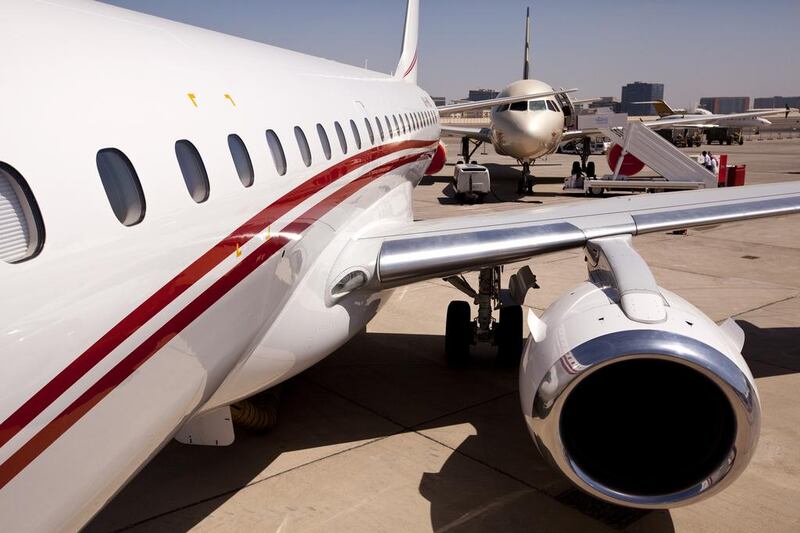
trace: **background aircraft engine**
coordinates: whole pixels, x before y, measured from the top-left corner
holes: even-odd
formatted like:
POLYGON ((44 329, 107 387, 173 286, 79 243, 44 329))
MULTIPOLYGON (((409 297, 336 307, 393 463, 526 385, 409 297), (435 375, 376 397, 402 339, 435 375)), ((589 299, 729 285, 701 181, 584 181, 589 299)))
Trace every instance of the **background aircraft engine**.
POLYGON ((753 455, 760 427, 760 404, 751 373, 740 353, 745 335, 731 319, 720 327, 684 299, 659 287, 655 293, 664 315, 644 310, 610 285, 586 281, 551 306, 541 319, 529 314, 531 335, 525 347, 520 370, 520 392, 523 411, 531 434, 543 455, 581 489, 597 497, 621 505, 645 508, 668 508, 695 502, 723 489, 743 471, 753 455))
MULTIPOLYGON (((643 162, 630 153, 627 153, 624 158, 620 171, 620 175, 627 176, 632 176, 637 174, 643 170, 645 166, 643 162)), ((607 154, 607 161, 612 172, 615 170, 619 159, 622 153, 622 147, 618 144, 613 144, 607 154)))
POLYGON ((436 151, 427 170, 426 171, 426 175, 432 175, 437 173, 441 171, 444 167, 446 163, 447 159, 446 149, 444 144, 440 141, 436 151))

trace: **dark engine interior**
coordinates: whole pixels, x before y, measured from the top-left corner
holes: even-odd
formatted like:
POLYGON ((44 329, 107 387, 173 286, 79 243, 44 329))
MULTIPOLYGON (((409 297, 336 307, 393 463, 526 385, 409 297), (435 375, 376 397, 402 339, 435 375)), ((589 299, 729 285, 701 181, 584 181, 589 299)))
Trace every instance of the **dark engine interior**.
POLYGON ((598 369, 579 382, 565 402, 560 419, 561 438, 570 457, 593 480, 611 489, 632 495, 653 496, 678 492, 704 480, 724 461, 732 449, 736 433, 736 422, 731 405, 719 386, 697 370, 679 363, 660 359, 627 359, 598 369))

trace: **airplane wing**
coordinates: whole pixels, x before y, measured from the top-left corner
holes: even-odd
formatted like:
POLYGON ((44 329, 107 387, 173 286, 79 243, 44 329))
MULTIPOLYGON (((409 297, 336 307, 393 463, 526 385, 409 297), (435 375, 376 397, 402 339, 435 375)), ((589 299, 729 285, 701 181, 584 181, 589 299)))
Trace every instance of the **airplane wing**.
POLYGON ((491 137, 491 128, 476 128, 456 126, 442 125, 441 130, 442 135, 454 136, 463 138, 465 137, 483 142, 490 143, 492 142, 491 137))
POLYGON ((543 92, 517 96, 513 96, 455 104, 436 107, 440 116, 442 115, 465 111, 488 108, 500 105, 507 104, 561 94, 576 92, 579 89, 568 89, 562 90, 543 92))
POLYGON ((800 213, 800 181, 776 184, 620 197, 576 204, 563 204, 551 207, 492 214, 472 214, 461 217, 414 222, 368 228, 353 240, 339 259, 346 261, 336 272, 352 267, 369 274, 366 288, 380 289, 523 260, 539 254, 584 246, 590 239, 619 235, 634 235, 770 216, 800 213))
POLYGON ((645 121, 644 124, 648 127, 658 129, 661 127, 686 124, 706 123, 715 121, 766 116, 781 114, 788 114, 787 109, 771 109, 767 110, 751 111, 741 113, 725 114, 688 115, 678 118, 653 121, 645 121))

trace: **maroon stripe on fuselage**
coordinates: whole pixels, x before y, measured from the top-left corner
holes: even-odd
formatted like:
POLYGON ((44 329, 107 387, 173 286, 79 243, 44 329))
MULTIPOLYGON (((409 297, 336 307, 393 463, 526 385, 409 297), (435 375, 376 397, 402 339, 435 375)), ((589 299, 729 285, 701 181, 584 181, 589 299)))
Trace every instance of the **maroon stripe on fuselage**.
POLYGON ((377 167, 339 189, 310 208, 282 230, 280 235, 266 241, 202 293, 96 382, 62 412, 35 435, 0 466, 0 490, 108 394, 198 317, 279 250, 288 243, 287 235, 301 233, 322 216, 372 181, 397 168, 423 158, 427 154, 411 154, 377 167))
POLYGON ((147 299, 60 372, 0 424, 0 448, 4 445, 61 395, 126 339, 167 306, 254 235, 264 230, 276 220, 317 192, 368 163, 399 151, 430 146, 433 141, 410 141, 378 146, 351 157, 312 177, 258 213, 204 254, 147 299))

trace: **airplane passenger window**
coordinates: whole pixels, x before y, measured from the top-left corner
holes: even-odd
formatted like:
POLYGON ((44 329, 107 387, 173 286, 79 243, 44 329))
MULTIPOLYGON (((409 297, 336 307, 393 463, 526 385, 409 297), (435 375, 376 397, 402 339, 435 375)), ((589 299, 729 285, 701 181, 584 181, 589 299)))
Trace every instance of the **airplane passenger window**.
POLYGON ((45 235, 43 221, 36 201, 26 181, 15 169, 4 163, 0 162, 0 260, 10 263, 18 263, 35 257, 42 250, 45 235))
POLYGON ((532 111, 537 111, 546 110, 546 105, 544 101, 539 100, 529 101, 529 109, 532 111))
POLYGON ((310 148, 308 144, 307 139, 302 129, 298 125, 294 129, 295 136, 297 141, 301 156, 306 167, 309 167, 312 163, 312 158, 310 148))
POLYGON ((414 130, 418 130, 419 128, 419 122, 416 113, 412 113, 411 116, 412 121, 414 126, 414 130))
POLYGON ((510 110, 513 111, 526 111, 528 108, 528 104, 525 100, 520 102, 515 102, 511 104, 510 105, 510 110))
POLYGON ((379 118, 375 116, 375 120, 376 126, 377 126, 381 141, 385 141, 385 137, 383 129, 379 118))
POLYGON ((400 133, 400 126, 396 115, 393 115, 393 119, 395 127, 395 132, 399 137, 400 133))
POLYGON ((201 157, 195 146, 189 141, 184 139, 176 142, 175 147, 176 156, 188 191, 193 200, 197 203, 202 203, 209 199, 210 191, 210 187, 207 172, 201 157))
POLYGON ((124 226, 132 226, 142 221, 145 214, 145 199, 139 179, 134 168, 128 158, 119 150, 112 148, 99 150, 96 157, 96 163, 103 187, 112 209, 115 215, 124 226))
POLYGON ((235 167, 240 180, 245 187, 249 187, 253 185, 254 181, 254 172, 251 159, 245 144, 241 138, 235 134, 228 135, 228 144, 235 167))
POLYGON ((280 176, 286 175, 287 168, 285 154, 280 141, 276 134, 273 130, 267 130, 266 133, 267 142, 277 171, 280 176))
POLYGON ((332 155, 330 142, 327 133, 322 125, 318 123, 316 127, 318 134, 323 150, 325 156, 327 160, 330 160, 332 155))
POLYGON ((394 136, 389 118, 388 116, 385 116, 385 120, 387 128, 387 133, 389 134, 390 140, 394 136))
POLYGON ((364 118, 364 122, 370 139, 370 142, 373 146, 375 143, 375 136, 372 127, 368 118, 364 118))
MULTIPOLYGON (((400 129, 401 129, 403 134, 406 134, 406 127, 403 116, 402 114, 399 115, 399 119, 400 129)), ((398 132, 400 131, 399 129, 398 132)))
POLYGON ((362 145, 361 137, 358 129, 355 122, 352 120, 350 120, 350 124, 354 137, 357 149, 361 149, 362 145))
POLYGON ((346 154, 348 150, 347 147, 347 143, 345 135, 343 130, 339 122, 334 122, 337 135, 339 139, 340 145, 343 153, 346 154))

